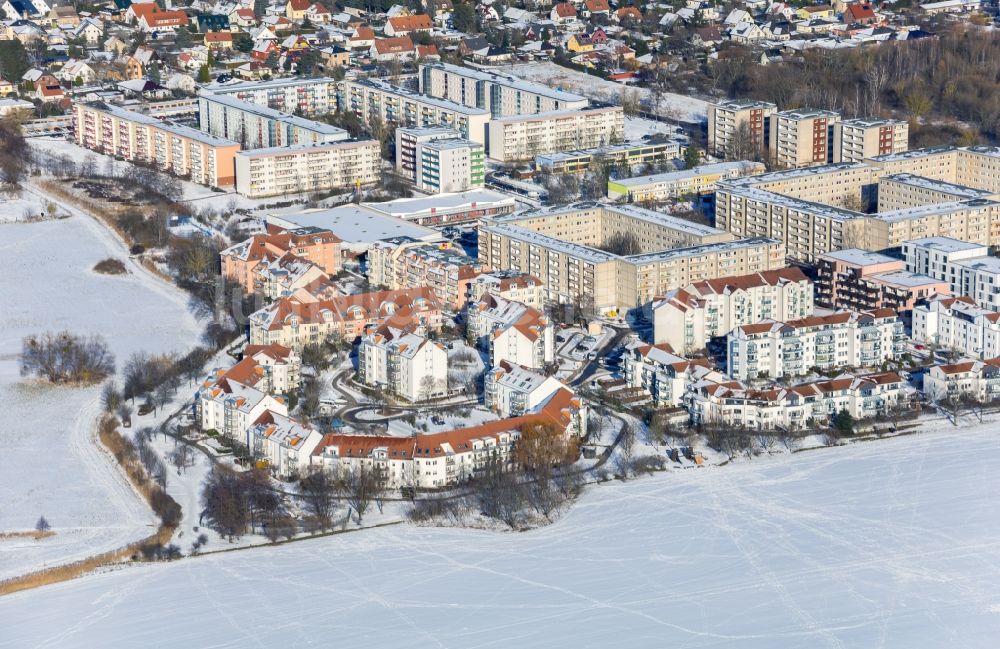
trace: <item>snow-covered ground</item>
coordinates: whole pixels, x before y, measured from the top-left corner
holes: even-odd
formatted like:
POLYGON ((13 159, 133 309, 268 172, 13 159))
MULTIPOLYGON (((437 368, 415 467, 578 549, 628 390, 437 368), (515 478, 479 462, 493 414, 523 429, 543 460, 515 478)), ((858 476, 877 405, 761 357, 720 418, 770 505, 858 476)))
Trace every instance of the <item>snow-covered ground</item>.
MULTIPOLYGON (((501 68, 502 72, 571 92, 577 93, 594 100, 608 102, 618 99, 623 91, 630 91, 635 86, 627 86, 563 67, 550 62, 534 62, 509 65, 501 68)), ((692 97, 665 92, 660 98, 660 112, 664 115, 691 122, 701 122, 706 120, 708 102, 692 97)), ((644 99, 650 94, 647 88, 637 88, 644 99)))
POLYGON ((114 464, 92 439, 100 389, 53 387, 20 379, 17 358, 24 335, 62 330, 104 335, 121 365, 133 351, 142 349, 152 352, 185 351, 198 340, 199 326, 187 310, 185 295, 152 278, 129 260, 129 275, 107 276, 92 272, 95 262, 111 256, 127 261, 127 253, 111 235, 89 217, 78 214, 67 219, 26 224, 0 224, 0 353, 0 410, 5 414, 0 433, 0 532, 31 529, 42 514, 50 521, 55 535, 44 540, 0 540, 0 578, 75 560, 114 548, 149 534, 157 521, 114 464))
POLYGON ((328 646, 334 637, 338 646, 395 647, 727 647, 781 649, 828 647, 995 647, 1000 631, 1000 525, 994 506, 1000 496, 1000 424, 945 430, 719 467, 674 471, 644 480, 595 486, 555 525, 522 534, 402 525, 274 547, 124 569, 4 598, 1 647, 155 646, 160 647, 328 646))

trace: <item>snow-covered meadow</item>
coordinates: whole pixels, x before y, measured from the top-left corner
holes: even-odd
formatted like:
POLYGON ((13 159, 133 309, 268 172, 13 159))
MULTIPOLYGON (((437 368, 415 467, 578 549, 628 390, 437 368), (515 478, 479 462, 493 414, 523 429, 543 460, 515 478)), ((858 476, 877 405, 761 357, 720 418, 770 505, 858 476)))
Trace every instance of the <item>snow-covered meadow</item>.
POLYGON ((949 429, 720 467, 675 471, 642 480, 594 487, 555 525, 522 534, 401 525, 279 546, 118 570, 4 598, 0 605, 5 621, 0 647, 189 646, 544 647, 727 647, 781 649, 828 647, 994 647, 1000 634, 1000 528, 995 505, 1000 495, 1000 427, 995 423, 977 428, 949 429))
POLYGON ((5 416, 0 432, 0 494, 0 533, 31 529, 41 514, 47 517, 56 535, 40 541, 29 539, 0 539, 0 578, 72 561, 114 548, 149 534, 156 524, 154 516, 127 483, 111 460, 91 438, 99 408, 99 388, 52 387, 20 378, 17 357, 25 334, 64 330, 105 336, 121 365, 132 352, 142 349, 152 352, 185 351, 197 341, 200 327, 187 310, 186 297, 128 261, 128 276, 103 276, 92 271, 95 262, 110 256, 127 261, 127 254, 121 244, 90 218, 79 214, 66 219, 29 223, 0 224, 0 338, 0 401, 5 416))

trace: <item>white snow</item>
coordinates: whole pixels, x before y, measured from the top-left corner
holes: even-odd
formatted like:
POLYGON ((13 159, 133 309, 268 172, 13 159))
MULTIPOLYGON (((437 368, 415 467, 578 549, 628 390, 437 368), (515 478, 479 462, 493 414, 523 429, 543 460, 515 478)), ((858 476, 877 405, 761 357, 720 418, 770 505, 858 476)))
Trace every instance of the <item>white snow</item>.
MULTIPOLYGON (((633 86, 627 86, 560 66, 550 62, 534 62, 503 66, 502 71, 528 80, 537 82, 566 91, 580 94, 593 100, 608 102, 618 99, 623 91, 632 91, 633 86)), ((706 120, 708 102, 692 97, 665 92, 660 98, 660 114, 691 122, 702 122, 706 120)), ((637 88, 645 100, 650 93, 647 88, 637 88)))
POLYGON ((128 259, 120 243, 89 217, 78 214, 63 220, 0 225, 0 305, 0 401, 4 415, 0 436, 0 532, 31 529, 40 515, 46 516, 57 534, 45 540, 0 540, 0 578, 79 559, 115 548, 149 534, 157 520, 134 492, 109 457, 92 439, 100 389, 53 387, 20 379, 17 358, 25 334, 69 330, 82 334, 101 333, 109 343, 121 367, 131 352, 143 349, 153 352, 185 351, 196 342, 200 327, 187 310, 186 296, 149 275, 130 261, 128 276, 103 276, 92 271, 95 262, 110 256, 128 259))
POLYGON ((554 525, 522 534, 401 525, 291 544, 120 570, 4 598, 0 647, 197 646, 221 648, 282 646, 449 647, 727 647, 781 649, 828 647, 994 647, 1000 632, 1000 527, 994 507, 1000 494, 1000 425, 996 423, 775 457, 726 467, 673 471, 648 479, 594 487, 554 525))

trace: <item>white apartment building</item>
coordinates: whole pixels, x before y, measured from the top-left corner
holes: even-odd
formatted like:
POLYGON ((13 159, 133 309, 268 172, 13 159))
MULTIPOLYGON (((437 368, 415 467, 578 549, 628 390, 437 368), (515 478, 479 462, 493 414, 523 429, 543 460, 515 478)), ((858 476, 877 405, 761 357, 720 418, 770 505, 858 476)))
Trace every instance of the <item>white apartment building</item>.
POLYGON ((711 363, 706 359, 689 360, 675 354, 673 348, 667 342, 653 345, 635 345, 628 347, 623 357, 623 371, 624 379, 628 387, 641 389, 650 394, 655 406, 669 408, 681 406, 689 386, 699 380, 711 380, 722 382, 729 380, 723 374, 712 369, 711 363))
POLYGON ((727 335, 727 367, 730 377, 740 380, 806 375, 814 369, 827 370, 851 367, 874 367, 888 360, 892 360, 905 351, 905 331, 896 311, 889 309, 861 312, 840 311, 826 316, 815 316, 784 322, 770 320, 735 328, 727 335))
POLYGON ((933 403, 945 403, 965 397, 984 403, 991 403, 1000 400, 1000 357, 985 360, 965 359, 952 363, 931 366, 924 374, 923 383, 923 392, 926 398, 933 403))
POLYGON ((373 184, 379 181, 381 176, 381 147, 375 139, 324 144, 305 144, 239 151, 235 157, 236 187, 238 192, 250 198, 278 196, 308 192, 319 192, 340 188, 356 188, 373 184))
POLYGON ((762 173, 766 170, 762 162, 736 161, 702 165, 689 169, 657 174, 612 180, 608 182, 607 196, 613 200, 624 198, 634 202, 658 201, 690 195, 696 195, 713 191, 718 182, 762 173))
POLYGON ((448 391, 448 361, 447 352, 443 346, 415 333, 386 324, 362 338, 358 351, 358 374, 361 381, 368 385, 381 388, 389 393, 411 402, 416 402, 446 395, 448 391))
POLYGON ((315 282, 327 282, 330 278, 323 270, 310 261, 291 253, 285 253, 279 257, 259 264, 253 269, 253 283, 256 289, 263 293, 264 297, 271 300, 293 295, 300 289, 304 288, 315 282))
POLYGON ((910 392, 901 377, 894 372, 856 376, 846 374, 833 379, 812 382, 786 387, 778 386, 752 390, 742 386, 707 383, 698 386, 688 395, 688 406, 694 424, 720 425, 755 430, 800 430, 827 426, 837 413, 846 410, 857 420, 870 419, 908 404, 910 392))
POLYGON ((490 116, 488 111, 421 94, 375 79, 360 79, 343 81, 338 99, 340 110, 353 112, 366 124, 371 124, 374 119, 398 127, 448 127, 457 130, 461 136, 485 146, 486 142, 486 130, 490 116))
POLYGON ((445 63, 430 63, 421 65, 418 77, 420 93, 458 103, 463 105, 488 110, 493 118, 517 115, 526 115, 563 110, 579 110, 587 108, 589 102, 585 97, 514 77, 483 70, 452 65, 445 63))
POLYGON ((968 356, 981 359, 1000 357, 1000 312, 990 311, 977 306, 972 298, 967 296, 955 297, 936 296, 913 309, 912 338, 916 341, 949 349, 957 350, 968 356))
POLYGON ((712 338, 725 335, 736 327, 769 319, 783 321, 805 318, 813 313, 813 284, 798 267, 791 267, 779 270, 700 281, 672 291, 652 305, 655 344, 666 343, 683 355, 703 349, 712 338))
POLYGON ((287 406, 283 398, 268 393, 267 372, 251 358, 246 358, 228 370, 217 370, 203 381, 195 396, 195 406, 196 418, 202 430, 215 430, 230 440, 245 444, 250 448, 254 448, 247 432, 264 413, 271 411, 287 416, 287 406))
POLYGON ((250 358, 260 367, 264 370, 266 377, 266 385, 269 392, 280 394, 286 394, 298 387, 300 383, 301 371, 301 358, 295 350, 275 344, 270 345, 247 345, 243 350, 243 359, 250 358))
POLYGON ((395 166, 397 173, 413 183, 417 183, 417 148, 419 144, 436 140, 455 139, 460 138, 461 134, 455 129, 448 127, 421 127, 405 128, 401 127, 396 129, 395 138, 395 166))
POLYGON ((936 279, 948 282, 952 295, 970 296, 979 307, 993 311, 1000 311, 1000 259, 989 255, 989 250, 987 246, 944 237, 932 237, 905 242, 903 246, 907 269, 914 268, 928 269, 926 274, 936 279))
POLYGON ((516 271, 493 271, 479 273, 468 285, 467 301, 479 301, 488 293, 509 301, 519 302, 540 311, 545 305, 545 290, 541 281, 536 277, 516 271))
POLYGON ((499 365, 486 371, 484 379, 485 405, 503 418, 517 417, 534 411, 560 390, 570 390, 567 386, 554 377, 546 375, 538 370, 502 361, 499 365))
POLYGON ((489 157, 501 163, 530 160, 541 154, 598 147, 621 142, 624 134, 624 113, 620 106, 569 110, 560 110, 529 115, 501 117, 489 121, 489 157))
POLYGON ((348 140, 350 135, 343 129, 324 123, 300 117, 226 95, 221 95, 202 92, 199 96, 199 123, 202 131, 237 142, 245 149, 260 149, 293 145, 326 144, 348 140))
POLYGON ((888 119, 849 119, 833 123, 833 147, 832 162, 860 162, 867 158, 883 155, 900 153, 908 151, 908 125, 907 121, 888 119))
POLYGON ((717 156, 722 157, 729 155, 730 146, 738 135, 749 134, 751 147, 763 154, 768 144, 769 117, 778 110, 776 105, 769 102, 737 99, 738 100, 725 100, 708 106, 708 150, 717 156))
POLYGON ((280 479, 289 479, 301 476, 308 468, 311 462, 312 453, 323 439, 321 433, 277 412, 267 411, 248 429, 248 438, 251 443, 250 449, 254 457, 265 462, 270 470, 280 479))
POLYGON ((517 302, 510 301, 486 293, 480 301, 468 303, 466 313, 468 338, 490 353, 491 366, 496 367, 505 361, 511 364, 540 369, 553 362, 555 354, 555 337, 552 323, 538 310, 517 302))
POLYGON ((840 121, 840 115, 834 111, 809 109, 797 109, 773 113, 769 117, 768 150, 777 167, 792 168, 826 164, 833 161, 833 125, 840 121))
POLYGON ((417 186, 422 190, 436 194, 467 191, 465 190, 483 188, 485 176, 483 145, 470 140, 458 138, 435 140, 416 144, 416 166, 415 173, 417 186))
POLYGON ((287 113, 296 113, 308 117, 320 116, 336 111, 337 80, 330 78, 310 78, 294 77, 250 82, 228 83, 210 83, 201 87, 202 92, 232 97, 239 100, 287 113))

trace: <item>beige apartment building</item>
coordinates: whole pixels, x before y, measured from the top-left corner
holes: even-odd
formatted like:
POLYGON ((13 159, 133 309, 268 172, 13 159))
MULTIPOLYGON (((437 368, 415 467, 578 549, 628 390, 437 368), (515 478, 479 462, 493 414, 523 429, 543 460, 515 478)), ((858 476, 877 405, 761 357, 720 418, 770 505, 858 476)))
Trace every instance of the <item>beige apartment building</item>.
POLYGON ((633 206, 591 204, 536 210, 507 217, 481 219, 479 246, 480 263, 495 270, 516 270, 538 278, 547 291, 549 299, 565 303, 591 299, 599 312, 610 313, 642 306, 670 290, 700 280, 777 269, 784 265, 784 245, 773 239, 734 240, 729 233, 633 206), (640 253, 631 255, 619 255, 602 250, 602 246, 626 233, 640 253))
POLYGON ((476 259, 465 255, 461 248, 452 249, 449 243, 428 243, 407 237, 398 237, 373 244, 368 251, 368 279, 372 285, 394 290, 427 287, 431 289, 442 304, 457 310, 464 304, 469 291, 469 285, 481 271, 481 263, 476 259))
POLYGON ((833 125, 840 121, 840 115, 834 111, 810 109, 798 109, 773 113, 769 117, 768 150, 777 167, 792 168, 826 164, 833 161, 833 125))
POLYGON ((734 161, 709 164, 672 172, 612 180, 608 181, 607 195, 612 200, 623 198, 636 202, 651 201, 658 201, 690 195, 714 192, 717 182, 765 172, 764 163, 745 161, 734 161))
POLYGON ((900 153, 908 151, 908 123, 900 120, 884 119, 852 119, 833 123, 833 151, 832 162, 860 162, 867 158, 883 155, 900 153))
POLYGON ((238 192, 250 198, 254 198, 331 190, 337 188, 353 188, 374 184, 380 180, 381 147, 375 139, 327 144, 299 145, 242 151, 237 153, 235 158, 236 186, 238 192))
POLYGON ((130 161, 150 163, 175 175, 188 177, 194 182, 213 187, 232 187, 235 183, 235 156, 241 147, 237 142, 208 134, 192 128, 167 122, 101 102, 73 104, 74 138, 77 144, 86 148, 130 161))
POLYGON ((620 143, 624 134, 624 114, 621 106, 611 106, 573 110, 561 110, 522 116, 511 116, 494 119, 488 122, 489 136, 488 156, 501 163, 535 159, 536 155, 565 151, 569 151, 620 143))
POLYGON ((722 101, 708 106, 708 150, 717 156, 728 157, 731 146, 738 134, 750 133, 750 147, 763 153, 768 145, 769 117, 778 110, 775 105, 769 102, 737 99, 722 101), (746 131, 741 130, 744 125, 748 127, 746 131))
POLYGON ((1000 198, 1000 195, 976 188, 909 174, 898 174, 879 177, 878 186, 878 211, 880 212, 912 208, 935 204, 956 202, 975 199, 985 199, 989 200, 1000 198))

